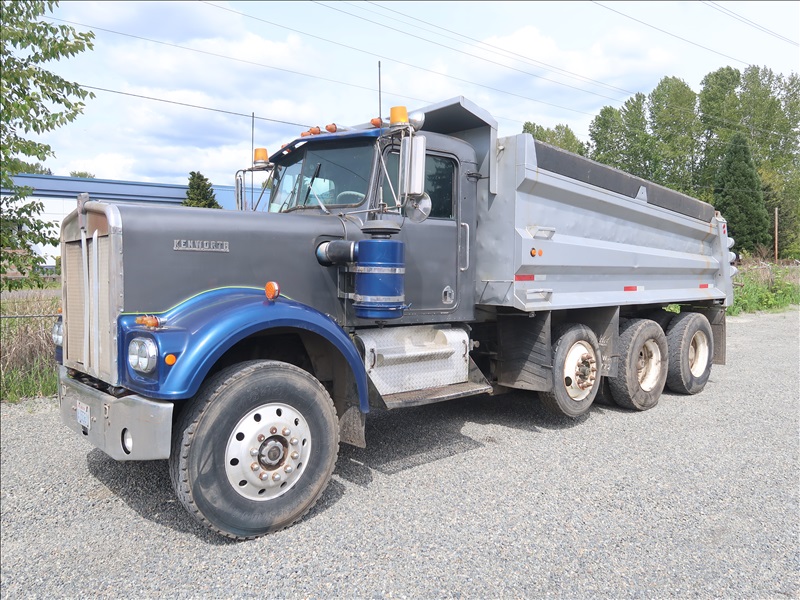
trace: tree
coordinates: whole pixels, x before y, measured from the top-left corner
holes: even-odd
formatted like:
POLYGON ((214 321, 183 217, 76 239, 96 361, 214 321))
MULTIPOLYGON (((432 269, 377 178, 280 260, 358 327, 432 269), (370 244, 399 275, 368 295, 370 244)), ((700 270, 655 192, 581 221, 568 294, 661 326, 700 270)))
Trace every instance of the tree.
POLYGON ((764 202, 760 181, 752 159, 747 139, 743 133, 737 133, 731 139, 717 176, 714 195, 714 205, 728 222, 729 233, 735 240, 737 249, 753 252, 762 246, 767 246, 770 241, 769 217, 764 202))
MULTIPOLYGON (((0 99, 0 153, 2 188, 11 191, 10 195, 0 196, 0 210, 2 217, 0 228, 0 275, 14 269, 27 278, 29 283, 43 285, 38 270, 45 260, 31 249, 36 244, 54 244, 58 242, 53 225, 41 220, 42 202, 27 200, 32 190, 14 184, 13 175, 32 170, 32 165, 28 161, 40 162, 55 154, 50 146, 27 138, 29 134, 43 134, 73 121, 84 109, 84 100, 95 96, 76 85, 43 68, 46 63, 75 55, 92 47, 93 33, 78 33, 69 26, 47 24, 39 18, 56 7, 56 1, 3 0, 1 4, 2 46, 0 53, 0 99)), ((9 289, 22 286, 26 282, 4 277, 2 285, 9 289)))
POLYGON ((621 169, 633 175, 649 180, 654 180, 654 140, 648 131, 647 108, 647 97, 641 93, 637 93, 626 101, 620 110, 620 114, 623 128, 621 169))
POLYGON ((738 90, 741 83, 741 72, 731 67, 724 67, 705 76, 701 82, 701 90, 698 96, 699 117, 702 128, 702 154, 698 184, 703 189, 713 189, 716 176, 724 154, 732 137, 737 131, 741 131, 741 108, 738 90))
POLYGON ((222 207, 217 201, 211 184, 208 179, 199 172, 190 172, 188 188, 185 199, 182 204, 186 206, 221 209, 222 207))
POLYGON ((70 177, 79 178, 95 179, 95 175, 86 171, 71 171, 69 174, 70 177))
POLYGON ((530 133, 535 139, 585 157, 588 151, 586 144, 580 141, 568 125, 559 124, 553 129, 543 127, 531 122, 526 122, 523 127, 523 133, 530 133))
POLYGON ((617 168, 622 168, 623 159, 621 153, 623 134, 623 123, 619 110, 606 105, 593 120, 589 128, 589 133, 591 141, 590 157, 596 161, 617 168))
POLYGON ((649 121, 654 147, 655 160, 653 173, 655 182, 683 193, 695 194, 695 176, 698 158, 699 123, 696 112, 697 94, 683 81, 673 77, 662 78, 658 85, 648 97, 649 121))
POLYGON ((52 170, 41 163, 37 163, 31 164, 27 164, 23 172, 27 174, 53 175, 52 170))

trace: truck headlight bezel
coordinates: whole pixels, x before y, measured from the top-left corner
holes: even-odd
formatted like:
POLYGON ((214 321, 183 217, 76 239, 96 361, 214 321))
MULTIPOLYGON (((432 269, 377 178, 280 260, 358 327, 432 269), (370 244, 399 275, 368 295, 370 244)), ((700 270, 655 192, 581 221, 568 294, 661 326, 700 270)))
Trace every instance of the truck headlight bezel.
POLYGON ((128 364, 133 371, 146 374, 152 373, 156 368, 158 361, 158 347, 153 339, 144 337, 135 337, 130 342, 128 346, 128 364))

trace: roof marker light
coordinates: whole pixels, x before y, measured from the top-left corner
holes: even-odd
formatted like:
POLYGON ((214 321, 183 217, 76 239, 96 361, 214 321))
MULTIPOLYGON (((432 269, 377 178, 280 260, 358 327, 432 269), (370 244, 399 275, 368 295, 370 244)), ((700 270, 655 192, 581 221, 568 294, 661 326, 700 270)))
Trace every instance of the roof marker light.
POLYGON ((352 130, 351 128, 333 123, 326 125, 325 129, 330 133, 343 132, 352 130))

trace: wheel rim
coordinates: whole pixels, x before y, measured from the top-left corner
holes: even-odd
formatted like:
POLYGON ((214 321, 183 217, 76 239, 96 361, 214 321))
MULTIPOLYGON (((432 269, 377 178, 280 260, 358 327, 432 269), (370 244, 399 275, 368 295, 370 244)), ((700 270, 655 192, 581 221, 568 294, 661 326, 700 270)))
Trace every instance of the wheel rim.
POLYGON ((691 373, 695 377, 700 377, 706 369, 708 363, 710 350, 709 345, 709 341, 705 333, 698 331, 693 335, 689 348, 689 365, 691 373))
POLYGON ((583 342, 578 342, 572 346, 567 354, 564 365, 563 382, 568 396, 575 401, 581 401, 589 395, 596 379, 596 355, 592 346, 583 342))
POLYGON ((645 391, 650 391, 654 389, 659 379, 661 372, 661 366, 662 358, 660 349, 657 343, 654 339, 649 339, 645 343, 639 353, 637 360, 637 374, 640 386, 645 391))
POLYGON ((254 500, 270 500, 285 493, 293 487, 301 478, 311 450, 311 438, 308 425, 302 414, 293 407, 280 403, 269 403, 253 409, 239 421, 229 437, 226 448, 225 465, 227 478, 233 489, 246 498, 254 500))

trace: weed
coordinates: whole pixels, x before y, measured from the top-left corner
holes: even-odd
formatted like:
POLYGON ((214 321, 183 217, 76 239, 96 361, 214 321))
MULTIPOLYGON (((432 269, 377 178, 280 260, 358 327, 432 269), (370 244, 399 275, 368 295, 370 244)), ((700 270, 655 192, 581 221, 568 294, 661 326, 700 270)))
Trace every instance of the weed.
POLYGON ((728 315, 734 316, 743 313, 750 313, 764 311, 782 310, 792 305, 800 304, 800 265, 796 264, 777 265, 760 261, 744 262, 739 268, 739 273, 735 276, 734 303, 728 309, 728 315))
POLYGON ((4 292, 0 298, 0 370, 0 401, 17 402, 23 398, 53 395, 57 390, 57 375, 51 331, 60 301, 57 292, 44 290, 25 290, 14 292, 4 292))

